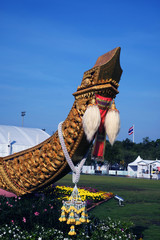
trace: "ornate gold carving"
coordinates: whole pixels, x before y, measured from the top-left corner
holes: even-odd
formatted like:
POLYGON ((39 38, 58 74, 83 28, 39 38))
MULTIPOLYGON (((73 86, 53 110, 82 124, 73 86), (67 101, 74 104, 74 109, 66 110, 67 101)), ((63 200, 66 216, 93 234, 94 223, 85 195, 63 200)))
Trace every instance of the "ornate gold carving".
MULTIPOLYGON (((0 159, 0 188, 13 192, 18 195, 21 195, 35 191, 52 183, 70 171, 70 169, 65 159, 58 136, 57 130, 52 136, 40 144, 34 147, 0 159)), ((67 117, 62 126, 63 135, 67 150, 74 163, 78 163, 86 153, 90 145, 90 143, 86 140, 82 126, 82 118, 86 110, 87 106, 95 100, 95 95, 96 93, 101 95, 114 98, 118 92, 119 80, 122 71, 119 64, 119 56, 120 50, 117 48, 107 55, 100 57, 93 68, 85 72, 82 81, 81 86, 78 87, 77 92, 74 93, 75 101, 67 117)))

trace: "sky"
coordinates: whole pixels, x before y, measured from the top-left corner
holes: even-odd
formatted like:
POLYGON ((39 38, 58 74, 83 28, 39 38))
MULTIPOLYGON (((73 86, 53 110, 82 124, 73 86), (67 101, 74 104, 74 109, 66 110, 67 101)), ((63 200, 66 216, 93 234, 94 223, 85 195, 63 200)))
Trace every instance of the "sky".
POLYGON ((98 57, 118 46, 121 47, 121 52, 120 61, 123 72, 120 82, 119 93, 115 100, 116 106, 120 113, 121 123, 121 129, 117 139, 121 141, 128 138, 132 141, 133 135, 128 135, 129 128, 134 124, 135 129, 134 138, 137 143, 142 142, 144 137, 149 137, 149 139, 154 141, 160 137, 160 112, 159 108, 160 102, 160 13, 159 15, 160 3, 158 0, 113 1, 103 0, 83 0, 79 1, 67 0, 69 1, 61 0, 57 1, 53 0, 0 0, 0 125, 22 126, 22 120, 21 111, 27 111, 24 120, 24 127, 45 129, 50 135, 57 130, 58 123, 65 120, 73 104, 74 100, 73 94, 81 83, 84 72, 93 67, 98 57))

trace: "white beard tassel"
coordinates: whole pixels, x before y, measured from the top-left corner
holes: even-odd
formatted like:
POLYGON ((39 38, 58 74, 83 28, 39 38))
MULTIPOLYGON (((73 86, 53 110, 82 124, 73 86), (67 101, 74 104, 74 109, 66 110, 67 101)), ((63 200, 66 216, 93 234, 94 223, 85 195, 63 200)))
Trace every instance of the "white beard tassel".
POLYGON ((100 113, 99 109, 97 105, 89 105, 86 110, 83 116, 82 122, 84 131, 86 135, 88 141, 90 142, 92 140, 100 125, 101 119, 100 113))
POLYGON ((110 144, 113 145, 120 130, 120 117, 119 112, 116 108, 115 106, 114 99, 112 103, 111 109, 109 109, 106 115, 104 124, 107 136, 108 136, 110 144))

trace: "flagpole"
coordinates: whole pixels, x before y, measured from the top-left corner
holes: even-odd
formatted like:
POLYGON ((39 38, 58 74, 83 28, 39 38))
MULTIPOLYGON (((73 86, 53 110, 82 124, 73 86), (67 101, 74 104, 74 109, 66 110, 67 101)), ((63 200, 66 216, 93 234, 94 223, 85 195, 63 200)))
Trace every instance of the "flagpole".
POLYGON ((135 129, 134 128, 134 123, 133 126, 133 144, 134 142, 134 133, 135 129))

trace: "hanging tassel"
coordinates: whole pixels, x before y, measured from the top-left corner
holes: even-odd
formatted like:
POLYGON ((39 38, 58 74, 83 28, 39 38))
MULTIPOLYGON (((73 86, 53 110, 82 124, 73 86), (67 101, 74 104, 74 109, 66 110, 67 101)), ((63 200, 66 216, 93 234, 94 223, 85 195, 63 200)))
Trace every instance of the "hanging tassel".
POLYGON ((70 230, 68 234, 69 235, 74 236, 72 235, 76 235, 75 228, 75 226, 73 224, 70 228, 70 230))
POLYGON ((81 223, 80 219, 79 221, 79 216, 77 215, 76 221, 75 225, 80 225, 81 223))
POLYGON ((68 219, 70 223, 66 223, 69 224, 75 224, 76 222, 74 215, 74 211, 72 210, 69 216, 69 219, 68 219))
POLYGON ((66 221, 65 211, 63 210, 62 209, 61 217, 59 219, 60 222, 66 221))
POLYGON ((110 144, 113 145, 118 134, 120 129, 120 119, 119 112, 116 108, 114 100, 113 100, 111 108, 109 109, 107 114, 106 115, 104 124, 106 132, 106 133, 108 136, 110 144))
POLYGON ((83 211, 79 220, 80 220, 81 223, 85 223, 86 221, 85 211, 83 211))
POLYGON ((86 157, 82 159, 78 166, 75 167, 72 161, 67 153, 67 150, 64 141, 61 126, 62 128, 62 123, 60 123, 58 127, 58 131, 59 137, 65 157, 68 163, 72 170, 73 174, 72 180, 75 185, 71 195, 68 200, 64 201, 63 200, 63 205, 61 208, 61 216, 59 219, 60 222, 66 221, 67 224, 71 224, 72 225, 70 229, 69 235, 76 235, 75 228, 74 224, 75 225, 79 225, 83 222, 89 222, 88 218, 88 214, 85 215, 85 210, 86 202, 81 200, 80 194, 79 194, 77 186, 78 181, 79 181, 81 169, 85 162, 86 158, 86 157), (81 214, 82 221, 80 220, 80 216, 81 214))
POLYGON ((87 212, 85 215, 86 219, 86 223, 89 223, 90 221, 88 217, 88 216, 87 212))
POLYGON ((86 110, 83 117, 82 122, 84 131, 86 135, 88 141, 90 142, 93 138, 99 127, 100 126, 101 118, 98 106, 94 103, 93 103, 89 105, 86 110))

